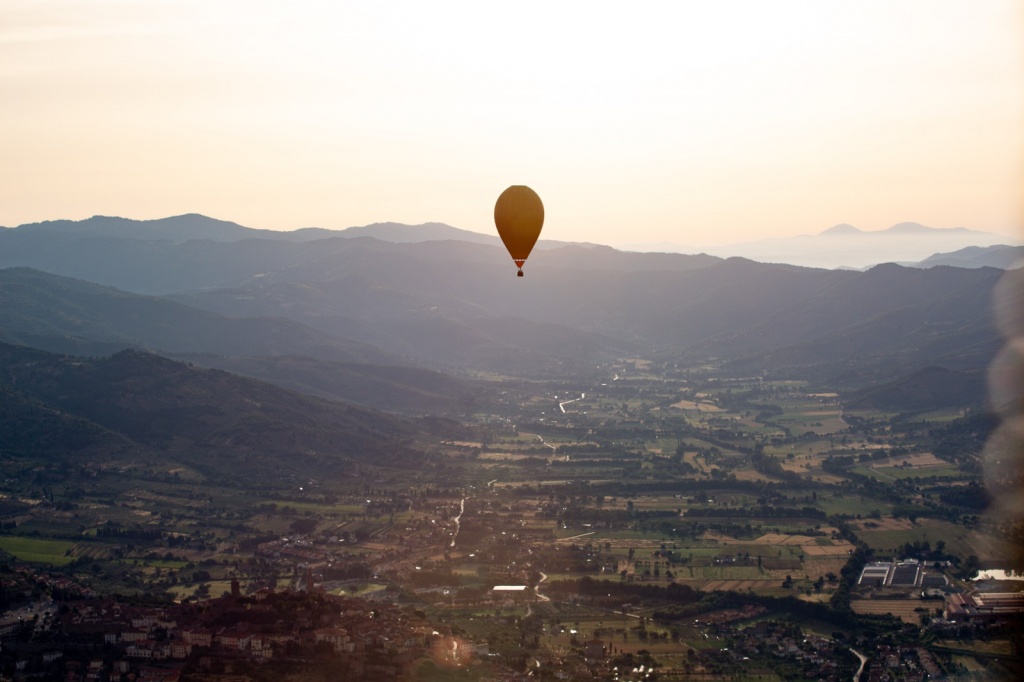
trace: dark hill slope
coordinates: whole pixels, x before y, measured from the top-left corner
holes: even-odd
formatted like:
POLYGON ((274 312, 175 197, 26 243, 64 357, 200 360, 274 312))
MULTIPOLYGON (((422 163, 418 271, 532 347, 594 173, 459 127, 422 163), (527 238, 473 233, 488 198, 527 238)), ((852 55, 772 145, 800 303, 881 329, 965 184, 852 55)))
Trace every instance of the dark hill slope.
MULTIPOLYGON (((358 276, 345 277, 338 286, 287 280, 275 288, 265 288, 258 277, 252 289, 210 293, 208 298, 178 299, 192 302, 213 301, 209 308, 224 310, 223 314, 160 298, 134 294, 24 268, 0 269, 0 341, 83 355, 107 354, 131 346, 164 354, 239 357, 306 356, 319 361, 397 367, 423 361, 514 373, 570 371, 628 350, 629 345, 561 325, 490 315, 483 307, 463 301, 433 298, 415 289, 398 290, 383 283, 384 275, 362 282, 358 276)), ((345 386, 338 383, 330 395, 385 406, 355 393, 335 392, 345 386)), ((266 371, 257 375, 276 382, 280 377, 266 371)), ((382 381, 394 381, 394 372, 382 381)), ((438 384, 448 383, 438 375, 438 384)), ((409 378, 414 385, 421 377, 409 378)))
POLYGON ((853 392, 843 397, 846 409, 874 409, 883 411, 918 412, 948 408, 977 406, 985 403, 987 392, 986 377, 984 371, 976 370, 958 372, 936 367, 928 367, 896 380, 873 387, 853 392))
POLYGON ((704 352, 751 353, 733 363, 735 369, 749 372, 767 369, 776 372, 799 368, 815 368, 824 372, 823 377, 843 385, 864 385, 934 365, 960 370, 985 368, 1002 345, 991 310, 992 291, 1003 273, 990 268, 968 270, 943 267, 924 270, 885 265, 846 279, 820 289, 808 300, 778 311, 772 319, 748 329, 745 336, 723 336, 703 346, 704 352))
MULTIPOLYGON (((262 382, 130 350, 106 358, 90 359, 54 355, 20 347, 0 345, 0 375, 12 410, 35 407, 35 423, 43 425, 47 416, 60 412, 64 429, 80 424, 90 445, 100 445, 108 433, 117 442, 135 444, 140 452, 155 454, 208 476, 256 480, 286 476, 341 476, 354 462, 404 465, 417 462, 420 455, 408 445, 420 434, 414 424, 378 412, 296 394, 262 382)), ((41 427, 19 431, 17 450, 48 457, 48 436, 41 427)))
POLYGON ((261 317, 240 318, 224 316, 155 297, 142 296, 24 268, 0 270, 0 342, 20 344, 56 352, 80 355, 108 355, 127 348, 139 348, 254 377, 324 398, 353 402, 380 409, 419 414, 458 412, 466 409, 472 393, 465 383, 437 372, 405 365, 395 357, 373 347, 309 328, 290 319, 261 317))
MULTIPOLYGON (((0 381, 0 469, 9 476, 22 468, 20 463, 43 454, 50 460, 65 461, 70 458, 89 460, 103 459, 113 456, 127 456, 142 450, 137 444, 90 421, 49 406, 0 381)), ((34 465, 30 461, 26 467, 34 465)))
POLYGON ((397 414, 412 415, 463 415, 472 411, 475 400, 475 390, 470 383, 436 371, 412 367, 330 362, 302 356, 236 357, 183 354, 177 357, 207 367, 220 369, 269 382, 283 388, 326 399, 347 401, 397 414))

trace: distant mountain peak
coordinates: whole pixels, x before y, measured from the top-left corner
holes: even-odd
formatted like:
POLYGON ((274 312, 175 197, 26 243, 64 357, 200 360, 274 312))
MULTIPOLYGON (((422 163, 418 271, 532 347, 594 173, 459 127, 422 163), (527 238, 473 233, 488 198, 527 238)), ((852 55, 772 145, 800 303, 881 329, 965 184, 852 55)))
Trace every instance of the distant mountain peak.
POLYGON ((829 228, 821 232, 819 236, 835 235, 858 234, 862 233, 862 230, 852 225, 846 223, 842 223, 829 228))

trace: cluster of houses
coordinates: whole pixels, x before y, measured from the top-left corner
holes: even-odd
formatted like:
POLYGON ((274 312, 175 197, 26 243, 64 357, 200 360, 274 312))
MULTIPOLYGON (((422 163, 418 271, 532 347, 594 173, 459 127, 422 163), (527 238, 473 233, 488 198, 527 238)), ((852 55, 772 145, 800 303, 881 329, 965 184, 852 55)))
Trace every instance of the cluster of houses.
POLYGON ((930 652, 921 647, 879 645, 861 678, 867 682, 933 682, 942 682, 946 678, 941 668, 936 662, 930 652))
POLYGON ((324 656, 344 665, 351 679, 398 680, 406 665, 425 655, 434 631, 394 606, 312 592, 273 592, 266 589, 251 597, 240 597, 236 586, 233 596, 202 603, 157 606, 131 605, 117 599, 84 599, 61 603, 51 628, 48 645, 21 645, 15 640, 3 640, 3 652, 17 672, 51 672, 63 666, 63 678, 70 682, 118 680, 137 682, 174 682, 184 669, 222 670, 243 661, 252 664, 276 661, 301 666, 324 656))
POLYGON ((834 640, 781 627, 770 621, 758 621, 750 627, 736 631, 730 638, 731 644, 730 649, 732 660, 741 663, 760 657, 768 656, 778 659, 788 659, 800 663, 806 673, 820 680, 838 680, 841 672, 839 652, 843 647, 834 640))
MULTIPOLYGON (((743 661, 767 654, 774 658, 785 658, 801 662, 806 673, 822 680, 848 679, 838 664, 840 650, 846 648, 834 640, 808 634, 792 632, 792 626, 780 627, 769 621, 759 621, 750 627, 732 633, 729 639, 733 658, 743 661)), ((940 682, 945 679, 945 673, 929 651, 919 646, 894 646, 879 644, 875 649, 863 649, 864 667, 859 679, 863 682, 940 682)))

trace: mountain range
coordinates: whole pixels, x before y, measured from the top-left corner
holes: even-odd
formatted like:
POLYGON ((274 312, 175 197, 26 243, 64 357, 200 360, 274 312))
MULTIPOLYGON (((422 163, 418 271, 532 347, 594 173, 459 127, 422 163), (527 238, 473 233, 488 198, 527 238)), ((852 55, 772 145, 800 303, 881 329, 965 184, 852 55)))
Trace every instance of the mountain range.
MULTIPOLYGON (((975 380, 1004 344, 991 311, 992 293, 1004 271, 983 265, 987 259, 1008 259, 1006 248, 977 248, 935 256, 919 268, 888 264, 863 270, 828 270, 705 255, 625 252, 599 245, 549 242, 531 258, 521 280, 497 239, 438 224, 411 226, 384 223, 338 232, 312 228, 289 233, 253 230, 233 223, 191 215, 154 221, 96 218, 83 221, 55 221, 0 230, 0 342, 79 356, 110 356, 126 347, 265 381, 283 389, 406 415, 460 415, 471 411, 484 393, 474 378, 482 372, 517 377, 597 377, 611 360, 635 354, 674 364, 715 363, 723 372, 808 378, 875 402, 927 385, 914 377, 952 377, 967 405, 985 401, 984 383, 975 380), (970 261, 971 268, 934 264, 970 261)), ((839 225, 821 240, 856 234, 855 228, 839 225)), ((929 229, 906 225, 896 232, 928 234, 929 229)))
MULTIPOLYGON (((1001 343, 990 310, 991 292, 1003 271, 989 267, 916 269, 889 264, 863 271, 825 270, 703 255, 624 252, 598 245, 548 243, 528 261, 525 278, 518 279, 505 251, 491 239, 459 238, 465 232, 444 225, 406 226, 385 223, 358 229, 354 237, 314 229, 275 234, 193 215, 154 221, 95 218, 80 222, 54 221, 0 231, 0 340, 59 352, 94 355, 131 347, 247 374, 315 395, 400 411, 459 410, 472 401, 472 388, 451 374, 485 371, 520 376, 580 376, 617 357, 639 352, 669 361, 696 362, 712 360, 738 372, 815 374, 831 382, 858 388, 933 365, 956 371, 985 367, 1001 343)), ((828 239, 852 232, 853 228, 833 228, 828 239)), ((929 229, 905 226, 897 232, 921 232, 929 229)))
MULTIPOLYGON (((478 233, 435 222, 414 225, 386 222, 337 230, 311 227, 287 231, 256 229, 194 213, 152 220, 137 220, 99 215, 81 221, 57 220, 26 224, 10 228, 0 227, 0 267, 15 263, 43 268, 58 267, 64 272, 72 272, 64 251, 75 246, 94 247, 83 256, 113 257, 107 243, 97 250, 95 241, 103 238, 165 242, 161 248, 153 247, 155 253, 131 253, 133 263, 151 265, 161 252, 171 247, 181 256, 190 250, 182 246, 193 240, 227 243, 250 239, 305 244, 335 237, 351 238, 368 237, 385 242, 412 244, 434 241, 455 241, 494 246, 501 253, 501 243, 496 235, 478 233), (42 243, 64 246, 51 255, 39 251, 42 243)), ((765 239, 707 248, 703 258, 745 257, 750 260, 834 269, 866 269, 888 261, 915 267, 930 267, 941 264, 959 267, 994 267, 1005 269, 1020 265, 1024 256, 1024 240, 965 228, 934 228, 907 221, 879 231, 865 231, 848 224, 838 224, 815 235, 765 239)), ((603 247, 604 258, 613 253, 620 264, 628 253, 661 254, 662 264, 689 250, 672 243, 640 243, 623 245, 620 250, 603 247)), ((541 239, 535 249, 541 251, 576 245, 591 259, 603 251, 598 245, 541 239)), ((175 282, 163 282, 158 278, 148 284, 151 293, 159 293, 175 282)), ((251 265, 259 264, 265 252, 254 244, 251 265)), ((655 261, 637 258, 633 260, 640 268, 650 268, 655 261)), ((301 259, 302 248, 291 252, 301 259)), ((84 262, 82 275, 89 279, 84 262)), ((135 289, 146 285, 136 280, 135 289)))

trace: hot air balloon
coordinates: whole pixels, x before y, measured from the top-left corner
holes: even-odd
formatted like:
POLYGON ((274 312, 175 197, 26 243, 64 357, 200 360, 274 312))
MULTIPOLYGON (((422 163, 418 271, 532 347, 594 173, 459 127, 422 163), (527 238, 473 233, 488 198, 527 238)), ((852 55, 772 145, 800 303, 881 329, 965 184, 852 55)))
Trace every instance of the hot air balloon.
POLYGON ((514 185, 507 188, 498 198, 494 210, 494 218, 498 233, 513 260, 519 268, 517 276, 523 277, 522 267, 538 238, 544 222, 544 207, 539 197, 531 188, 521 185, 514 185))

